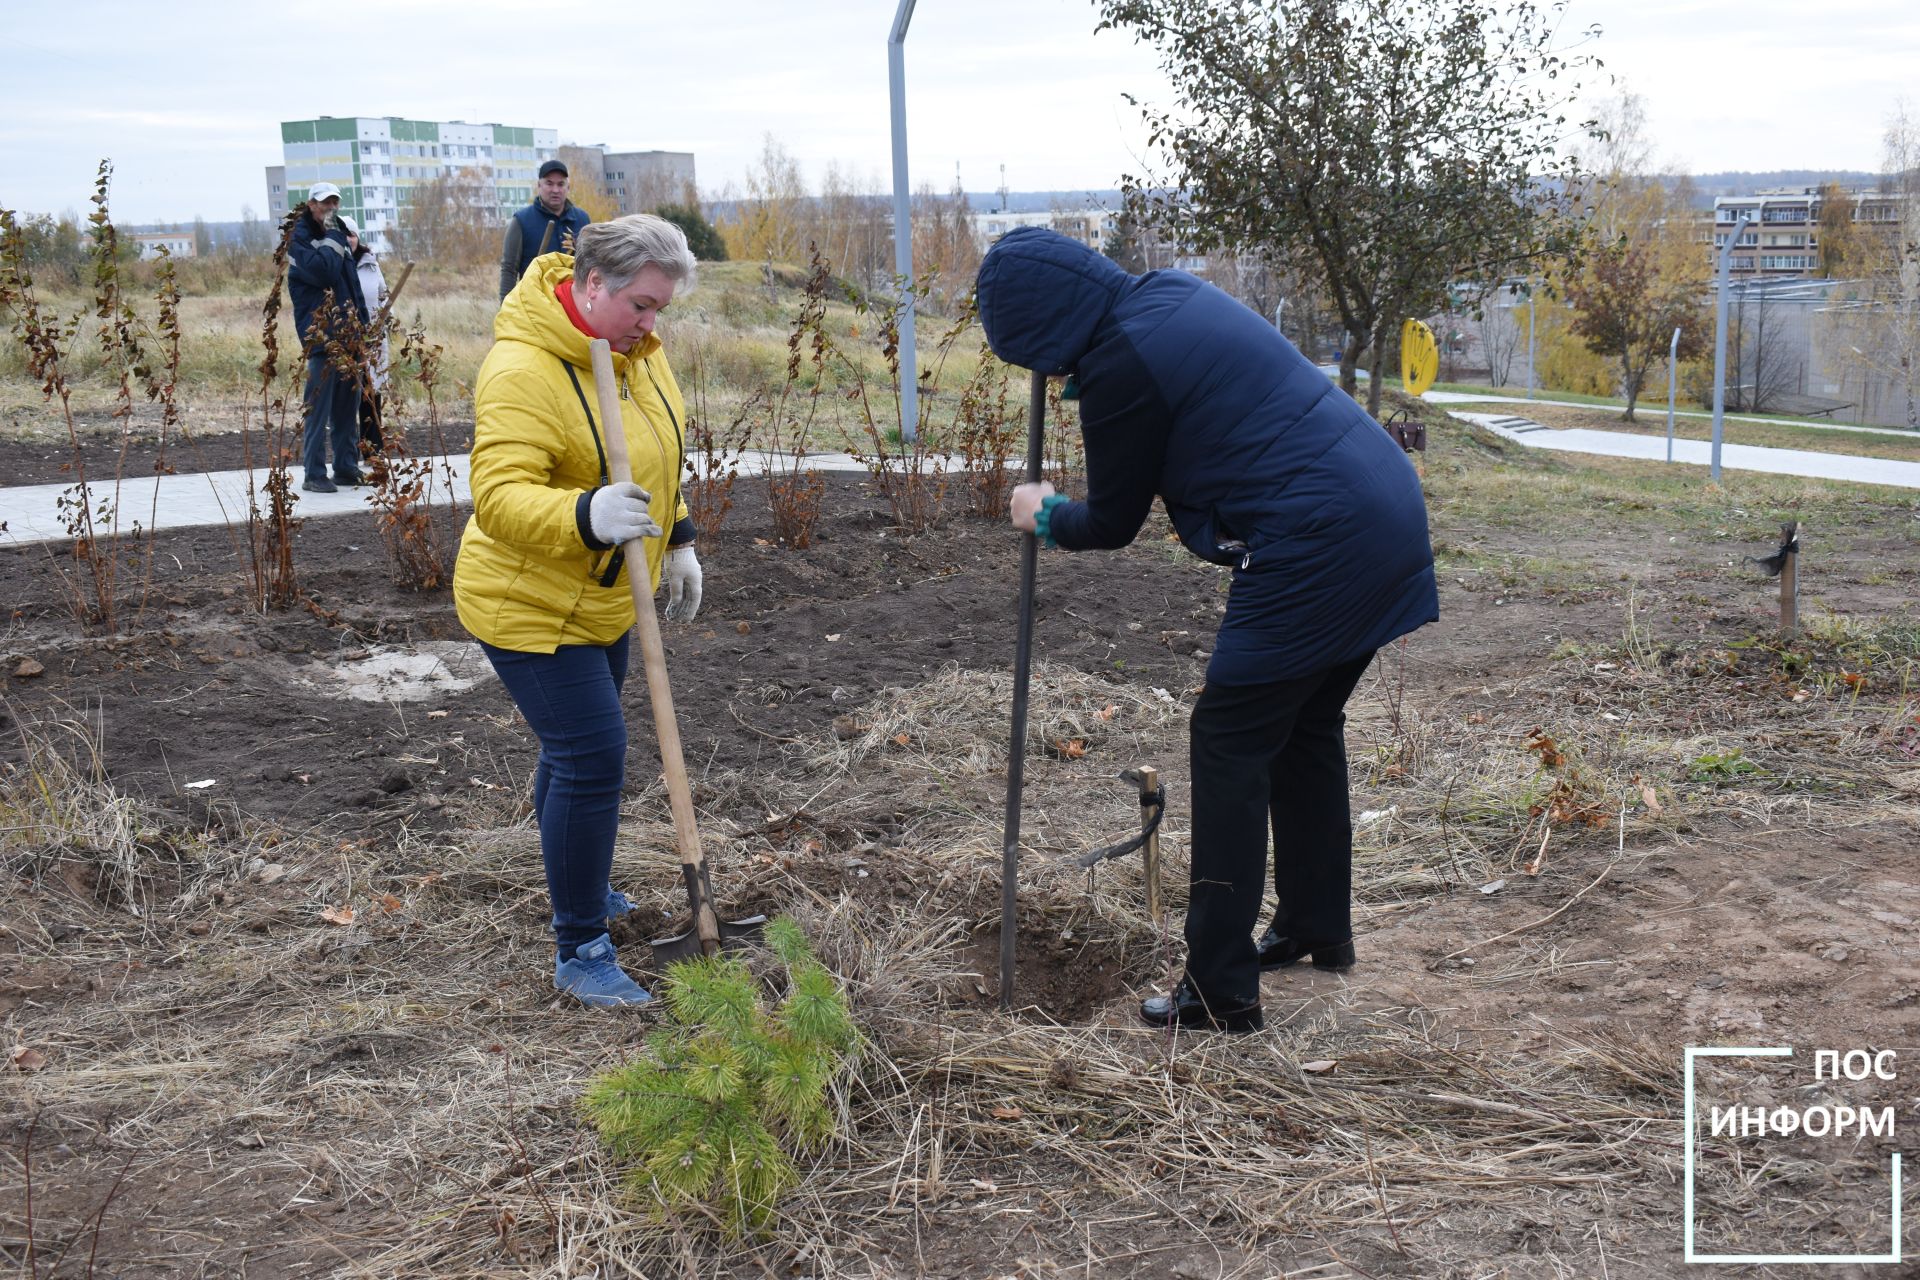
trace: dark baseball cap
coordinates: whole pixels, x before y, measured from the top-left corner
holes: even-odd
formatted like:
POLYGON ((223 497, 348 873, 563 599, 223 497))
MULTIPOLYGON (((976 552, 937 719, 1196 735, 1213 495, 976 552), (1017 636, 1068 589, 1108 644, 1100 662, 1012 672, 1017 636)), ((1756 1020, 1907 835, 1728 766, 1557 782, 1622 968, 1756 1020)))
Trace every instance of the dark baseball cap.
POLYGON ((566 164, 556 159, 549 159, 538 168, 538 178, 544 178, 552 173, 557 173, 564 177, 570 176, 566 164))

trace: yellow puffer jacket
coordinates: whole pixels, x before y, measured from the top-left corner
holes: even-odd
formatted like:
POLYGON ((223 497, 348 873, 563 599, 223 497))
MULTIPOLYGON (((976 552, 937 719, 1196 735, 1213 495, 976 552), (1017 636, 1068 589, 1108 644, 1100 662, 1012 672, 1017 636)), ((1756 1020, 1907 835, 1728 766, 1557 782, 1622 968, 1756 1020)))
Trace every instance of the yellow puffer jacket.
MULTIPOLYGON (((624 565, 611 581, 603 581, 616 553, 590 549, 584 497, 605 481, 588 337, 572 324, 553 291, 575 268, 572 256, 556 253, 537 258, 502 305, 495 322, 495 343, 481 366, 474 394, 476 424, 470 476, 474 507, 456 561, 453 590, 459 619, 472 635, 501 649, 551 653, 562 644, 612 644, 634 625, 635 611, 624 565), (580 396, 592 410, 593 428, 580 396)), ((684 406, 659 339, 651 334, 627 355, 612 355, 633 479, 652 495, 651 514, 669 532, 688 514, 678 494, 684 449, 684 406)), ((646 541, 648 588, 657 589, 668 538, 646 541)))

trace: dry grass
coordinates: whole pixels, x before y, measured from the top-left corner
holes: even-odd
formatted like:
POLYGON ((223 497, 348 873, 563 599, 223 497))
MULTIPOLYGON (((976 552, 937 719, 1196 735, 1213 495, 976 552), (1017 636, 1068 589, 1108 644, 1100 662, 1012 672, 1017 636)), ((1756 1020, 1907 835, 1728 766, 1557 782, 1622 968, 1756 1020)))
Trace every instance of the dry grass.
MULTIPOLYGON (((1517 1073, 1503 1045, 1461 1038, 1423 1007, 1371 1008, 1351 990, 1279 1008, 1265 1037, 1173 1039, 1131 1024, 1128 995, 1062 1022, 1043 1003, 1007 1020, 957 999, 979 972, 967 949, 995 908, 999 823, 990 783, 1004 759, 1006 676, 950 668, 853 711, 857 731, 789 745, 791 767, 772 776, 709 775, 708 800, 752 798, 769 822, 705 824, 723 896, 783 904, 845 981, 877 1051, 841 1103, 845 1132, 786 1205, 772 1245, 719 1246, 698 1220, 657 1228, 622 1199, 618 1175, 573 1115, 585 1079, 636 1046, 637 1024, 554 1004, 546 984, 545 905, 535 834, 492 792, 453 834, 334 845, 280 835, 249 843, 261 861, 195 867, 152 909, 206 934, 110 1002, 83 1002, 12 1029, 50 1059, 7 1089, 65 1140, 136 1153, 126 1203, 222 1153, 203 1196, 251 1185, 336 1242, 335 1275, 757 1274, 798 1265, 825 1275, 888 1274, 948 1258, 966 1221, 996 1257, 1030 1256, 1032 1275, 1126 1265, 1174 1229, 1224 1250, 1223 1274, 1270 1275, 1277 1264, 1451 1275, 1478 1223, 1601 1222, 1619 1250, 1664 1229, 1678 1163, 1676 1061, 1660 1046, 1591 1033, 1554 1032, 1517 1073), (323 908, 354 906, 352 925, 321 924, 323 908)), ((1528 705, 1559 707, 1565 763, 1547 770, 1514 725, 1452 723, 1397 696, 1392 654, 1357 696, 1350 737, 1361 822, 1356 874, 1363 915, 1374 921, 1492 873, 1513 874, 1552 824, 1552 857, 1630 861, 1689 825, 1829 800, 1795 779, 1849 776, 1887 801, 1904 794, 1894 772, 1858 766, 1914 706, 1820 698, 1797 726, 1779 726, 1771 693, 1675 646, 1650 668, 1608 659, 1554 667, 1521 681, 1528 705), (1719 706, 1714 742, 1747 742, 1763 780, 1736 788, 1687 774, 1704 738, 1673 735, 1707 703, 1719 706), (1554 823, 1531 810, 1554 778, 1570 778, 1610 821, 1554 823), (1591 718, 1600 707, 1628 713, 1625 727, 1591 718), (1665 800, 1655 814, 1640 800, 1643 782, 1665 800)), ((1145 913, 1131 860, 1087 877, 1054 861, 1124 832, 1133 803, 1108 777, 1119 767, 1177 753, 1186 703, 1045 665, 1036 674, 1029 810, 1036 818, 1022 889, 1022 937, 1075 939, 1031 976, 1164 973, 1165 942, 1145 913), (1062 738, 1088 744, 1082 757, 1049 748, 1062 738)), ((42 878, 56 873, 47 850, 117 842, 147 819, 82 771, 9 787, 9 869, 42 878)), ((629 799, 615 878, 653 891, 644 906, 660 922, 673 910, 671 837, 657 793, 629 799)), ((1560 966, 1548 942, 1489 952, 1478 985, 1537 980, 1560 966)), ((54 958, 61 919, 9 920, 25 964, 54 958)), ((1176 883, 1186 836, 1178 793, 1165 831, 1176 883)), ((145 927, 129 920, 106 931, 129 956, 147 952, 145 927)), ((1715 1166, 1702 1195, 1740 1199, 1740 1172, 1715 1166)), ((1897 626, 1845 644, 1902 645, 1897 626)), ((53 896, 73 918, 94 919, 85 900, 53 896)), ((86 1224, 42 1218, 45 1240, 86 1224)))
MULTIPOLYGON (((400 824, 355 842, 252 828, 215 813, 189 824, 127 802, 99 779, 96 730, 47 724, 29 730, 31 767, 0 782, 0 859, 30 888, 0 914, 22 975, 69 960, 77 938, 123 971, 112 997, 10 1005, 5 1032, 47 1058, 43 1069, 3 1077, 12 1114, 39 1116, 38 1177, 92 1189, 40 1204, 40 1242, 86 1241, 91 1211, 123 1158, 133 1162, 108 1228, 159 1221, 147 1258, 231 1257, 249 1238, 283 1242, 263 1268, 354 1276, 1156 1274, 1203 1257, 1211 1275, 1308 1278, 1661 1275, 1677 1251, 1679 1060, 1671 1045, 1593 1024, 1463 1027, 1417 997, 1357 982, 1285 988, 1261 1037, 1169 1036, 1134 1024, 1133 1000, 1176 970, 1174 942, 1147 914, 1136 859, 1078 872, 1071 855, 1126 834, 1138 809, 1113 774, 1144 762, 1170 770, 1167 877, 1176 910, 1185 876, 1184 720, 1192 695, 1041 664, 1034 676, 1017 1014, 1003 1018, 980 998, 995 945, 1008 677, 952 667, 851 709, 833 732, 783 745, 781 768, 699 778, 705 841, 723 899, 790 911, 843 980, 876 1051, 841 1098, 842 1138, 807 1168, 769 1243, 722 1245, 699 1218, 658 1226, 632 1204, 574 1108, 590 1076, 638 1048, 646 1025, 554 1002, 537 836, 519 813, 522 778, 475 761, 485 788, 437 834, 400 824)), ((1420 642, 1386 651, 1350 708, 1358 919, 1368 933, 1499 877, 1536 889, 1534 901, 1434 963, 1437 992, 1535 990, 1579 974, 1556 918, 1578 895, 1711 833, 1731 842, 1792 812, 1811 831, 1920 820, 1920 622, 1819 619, 1801 641, 1739 647, 1661 631, 1635 607, 1618 637, 1488 681, 1467 697, 1432 680, 1420 642)), ((615 880, 643 897, 625 940, 647 937, 678 911, 671 832, 657 784, 628 797, 615 880)), ((1701 1204, 1761 1228, 1819 1201, 1818 1164, 1792 1160, 1765 1173, 1740 1154, 1702 1164, 1701 1204)), ((1497 445, 1463 431, 1429 467, 1440 501, 1537 509, 1573 472, 1527 459, 1496 481, 1467 461, 1497 445)), ((23 1168, 17 1136, 0 1169, 10 1257, 21 1256, 23 1168)))

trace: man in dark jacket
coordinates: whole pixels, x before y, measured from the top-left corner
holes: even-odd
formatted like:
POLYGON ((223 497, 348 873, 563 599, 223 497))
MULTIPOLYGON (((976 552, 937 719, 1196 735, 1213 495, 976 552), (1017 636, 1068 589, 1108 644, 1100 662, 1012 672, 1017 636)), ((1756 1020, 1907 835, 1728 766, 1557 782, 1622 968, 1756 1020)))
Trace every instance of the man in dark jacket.
POLYGON ((1000 359, 1050 375, 1068 375, 1080 406, 1089 492, 1073 502, 1040 483, 1015 488, 1013 524, 1067 550, 1120 548, 1135 538, 1157 493, 1188 550, 1234 571, 1225 616, 1190 724, 1192 816, 1187 973, 1170 996, 1146 1000, 1140 1013, 1150 1023, 1249 1031, 1260 1027, 1259 973, 1310 958, 1319 969, 1351 966, 1351 837, 1343 707, 1379 647, 1439 616, 1423 495, 1413 466, 1383 429, 1267 322, 1211 285, 1178 271, 1132 276, 1110 260, 1054 232, 1026 227, 998 241, 980 266, 977 300, 985 333, 1000 359), (1271 826, 1277 911, 1265 935, 1256 940, 1271 826))
POLYGON ((325 493, 361 483, 359 464, 360 355, 369 316, 346 231, 334 218, 341 200, 338 187, 322 181, 313 185, 289 243, 288 284, 295 320, 308 360, 304 405, 304 490, 325 493), (333 479, 327 477, 328 438, 332 445, 333 479))
POLYGON ((569 172, 564 162, 549 159, 539 167, 535 200, 515 214, 507 223, 501 261, 500 296, 503 300, 517 284, 534 258, 550 252, 572 253, 579 231, 591 222, 589 215, 571 202, 568 196, 569 172))

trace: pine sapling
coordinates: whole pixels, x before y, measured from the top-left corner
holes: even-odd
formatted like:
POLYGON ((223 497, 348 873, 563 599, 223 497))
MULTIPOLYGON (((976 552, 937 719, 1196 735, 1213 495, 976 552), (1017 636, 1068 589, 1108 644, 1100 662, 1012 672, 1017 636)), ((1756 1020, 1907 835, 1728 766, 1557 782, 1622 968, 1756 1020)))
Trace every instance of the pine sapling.
POLYGON ((725 954, 682 962, 669 968, 662 991, 669 1023, 649 1039, 647 1054, 594 1080, 584 1097, 585 1112, 615 1155, 630 1164, 628 1185, 663 1217, 685 1206, 709 1209, 730 1235, 767 1229, 780 1196, 800 1180, 794 1156, 818 1150, 836 1134, 835 1111, 829 1104, 830 1089, 859 1052, 860 1040, 839 982, 817 960, 798 926, 782 917, 767 926, 767 939, 783 971, 785 991, 770 1009, 758 981, 744 960, 725 954))

